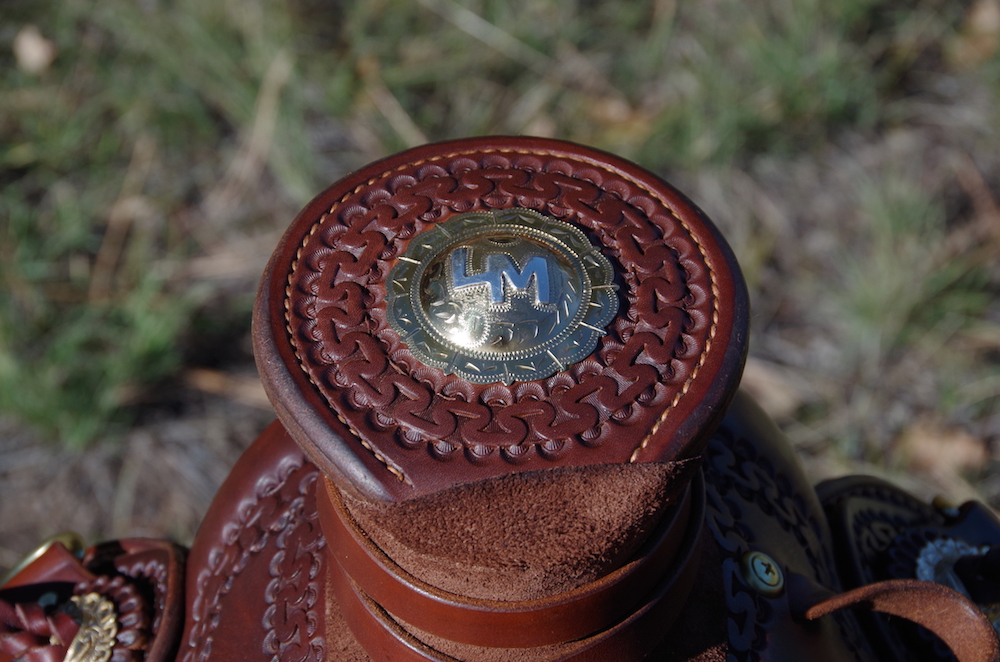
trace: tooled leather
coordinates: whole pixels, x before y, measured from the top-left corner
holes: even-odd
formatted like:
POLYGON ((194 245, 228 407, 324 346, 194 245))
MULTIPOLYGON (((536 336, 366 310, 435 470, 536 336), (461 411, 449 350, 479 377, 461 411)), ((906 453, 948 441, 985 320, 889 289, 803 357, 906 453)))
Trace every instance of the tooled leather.
MULTIPOLYGON (((869 477, 848 477, 823 483, 817 488, 835 532, 838 556, 845 580, 856 586, 873 585, 881 582, 916 578, 917 559, 926 544, 943 538, 961 540, 971 545, 1000 545, 1000 532, 994 516, 989 515, 989 522, 971 519, 975 512, 967 510, 957 520, 950 520, 931 505, 882 480, 869 477)), ((955 659, 953 653, 943 641, 927 629, 909 621, 869 614, 862 622, 868 629, 870 638, 882 649, 884 655, 906 662, 955 659)))
POLYGON ((153 604, 149 606, 152 613, 150 627, 153 632, 157 632, 167 610, 178 597, 169 595, 168 583, 171 579, 169 561, 162 557, 166 554, 151 550, 132 555, 116 563, 116 569, 125 575, 134 579, 141 578, 152 584, 153 592, 153 604))
POLYGON ((183 626, 184 580, 184 565, 187 550, 177 545, 164 541, 144 539, 124 539, 119 542, 125 553, 114 558, 114 569, 137 587, 150 609, 150 628, 153 635, 142 657, 145 662, 160 662, 173 659, 178 646, 180 633, 183 626))
POLYGON ((685 395, 710 351, 717 326, 719 290, 707 250, 655 191, 644 190, 619 174, 577 155, 495 150, 445 154, 386 172, 345 194, 309 229, 289 273, 285 301, 287 329, 302 370, 337 414, 402 481, 404 472, 378 451, 389 445, 427 452, 436 459, 520 464, 534 457, 555 462, 576 444, 595 449, 608 446, 632 459, 655 434, 666 413, 685 395), (578 224, 589 230, 621 265, 628 306, 590 357, 551 379, 511 385, 475 385, 418 364, 385 320, 384 283, 394 259, 403 253, 410 238, 454 213, 517 205, 578 224))
MULTIPOLYGON (((728 659, 734 662, 753 662, 785 659, 783 651, 774 648, 786 639, 780 630, 789 622, 787 596, 767 597, 752 589, 743 577, 740 560, 747 551, 758 550, 771 555, 786 572, 795 572, 808 576, 819 585, 836 588, 839 582, 829 540, 818 504, 811 505, 802 498, 810 486, 777 450, 776 439, 753 429, 753 418, 763 415, 745 407, 747 401, 739 396, 729 414, 707 445, 705 455, 706 497, 706 523, 717 543, 725 552, 721 567, 728 623, 728 659)), ((856 621, 851 614, 837 612, 833 616, 835 637, 827 639, 824 659, 874 660, 856 621)))
MULTIPOLYGON (((27 584, 21 583, 22 598, 34 599, 32 591, 45 586, 58 604, 68 601, 71 595, 99 594, 113 603, 116 615, 117 631, 109 662, 128 662, 132 661, 161 662, 173 658, 182 618, 183 548, 168 542, 136 538, 103 543, 88 549, 81 560, 72 559, 76 571, 67 574, 58 563, 46 563, 44 557, 24 570, 16 579, 29 579, 27 584), (66 581, 73 574, 77 578, 72 584, 66 581)), ((64 659, 69 644, 80 627, 63 612, 64 607, 44 609, 34 602, 11 605, 0 599, 0 659, 10 659, 11 646, 28 648, 13 652, 15 658, 35 662, 64 659)), ((16 596, 18 589, 13 589, 8 595, 16 596)), ((61 544, 62 555, 69 556, 61 544)))
POLYGON ((777 470, 772 459, 759 451, 750 440, 735 434, 733 430, 723 426, 708 444, 705 462, 715 470, 710 475, 709 492, 714 495, 708 521, 718 540, 730 551, 747 552, 746 544, 755 540, 754 532, 743 522, 739 522, 731 515, 742 511, 741 502, 753 504, 766 514, 796 541, 808 561, 813 579, 822 585, 829 586, 837 583, 833 560, 828 546, 822 544, 822 535, 816 513, 809 513, 805 505, 790 488, 788 479, 777 470))
MULTIPOLYGON (((938 529, 945 524, 944 517, 930 505, 890 485, 870 480, 837 494, 837 501, 851 500, 851 509, 844 523, 850 530, 850 535, 856 542, 856 548, 847 551, 851 560, 857 559, 855 566, 860 572, 859 583, 871 583, 887 578, 911 578, 916 575, 893 572, 892 563, 887 569, 884 561, 887 557, 895 561, 899 550, 894 549, 899 537, 911 535, 926 536, 932 533, 940 535, 938 529)), ((824 504, 830 507, 834 504, 824 504)))
MULTIPOLYGON (((320 472, 297 452, 279 453, 293 444, 286 438, 284 444, 274 443, 279 460, 255 478, 252 498, 234 504, 238 510, 225 525, 221 545, 216 545, 205 554, 209 562, 199 570, 196 580, 196 594, 189 602, 189 627, 180 660, 187 662, 211 660, 215 632, 226 604, 226 597, 243 572, 259 555, 270 554, 265 561, 270 578, 261 588, 263 610, 261 638, 252 637, 273 662, 318 662, 326 658, 318 600, 325 542, 317 524, 313 489, 320 472)), ((233 642, 221 642, 220 647, 233 653, 233 642)), ((250 583, 261 582, 260 578, 250 577, 250 583)))
POLYGON ((298 496, 289 509, 289 515, 300 514, 293 526, 287 526, 274 540, 276 549, 268 566, 271 579, 264 592, 265 609, 263 623, 266 630, 263 645, 264 651, 270 653, 272 662, 302 662, 325 660, 325 651, 320 634, 323 625, 316 609, 320 594, 321 571, 323 562, 321 555, 325 545, 325 540, 315 522, 316 515, 313 487, 318 477, 314 474, 300 483, 300 494, 305 486, 311 503, 306 507, 306 497, 298 496))
MULTIPOLYGON (((839 492, 836 499, 824 500, 824 505, 831 509, 840 509, 840 503, 851 503, 851 510, 842 525, 849 529, 856 546, 840 551, 845 556, 843 566, 853 566, 853 571, 859 574, 855 583, 869 585, 887 577, 898 578, 915 576, 898 572, 898 552, 894 549, 901 534, 924 536, 944 524, 944 518, 931 506, 896 488, 877 481, 868 481, 839 492)), ((952 653, 943 642, 925 629, 910 622, 893 619, 894 623, 891 627, 884 617, 878 618, 873 615, 868 617, 867 627, 878 631, 876 638, 898 660, 912 662, 915 658, 909 642, 920 641, 920 655, 926 659, 953 660, 952 653)), ((837 522, 840 518, 834 515, 830 521, 837 522)))

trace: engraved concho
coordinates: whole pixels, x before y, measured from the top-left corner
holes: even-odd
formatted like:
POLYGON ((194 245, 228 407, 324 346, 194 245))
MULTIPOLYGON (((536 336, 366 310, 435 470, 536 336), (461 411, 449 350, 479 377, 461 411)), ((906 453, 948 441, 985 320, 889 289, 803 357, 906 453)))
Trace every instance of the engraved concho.
POLYGON ((699 454, 737 386, 746 346, 746 294, 734 259, 710 221, 677 191, 651 173, 621 159, 577 145, 536 138, 487 137, 421 146, 367 166, 324 191, 296 218, 271 261, 254 314, 257 364, 285 428, 332 481, 367 498, 400 501, 515 472, 597 464, 669 461, 699 454))
POLYGON ((589 355, 619 308, 612 265, 577 227, 526 208, 461 213, 417 236, 391 271, 387 282, 388 320, 418 360, 476 384, 544 379, 589 355))

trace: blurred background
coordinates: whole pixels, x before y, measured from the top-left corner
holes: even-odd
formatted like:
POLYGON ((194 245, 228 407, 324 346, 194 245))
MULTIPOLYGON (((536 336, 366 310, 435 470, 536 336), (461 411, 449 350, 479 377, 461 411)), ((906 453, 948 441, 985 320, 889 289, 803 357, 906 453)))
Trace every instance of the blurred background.
POLYGON ((732 243, 745 272, 753 302, 751 356, 744 383, 782 426, 815 479, 859 471, 886 475, 928 498, 938 492, 957 502, 975 496, 1000 504, 1000 0, 729 0, 614 2, 590 0, 0 0, 0 567, 9 566, 43 537, 70 528, 93 540, 129 535, 167 536, 188 544, 215 490, 238 455, 273 416, 256 378, 249 343, 250 309, 264 262, 298 209, 325 186, 371 160, 426 141, 491 133, 532 134, 572 140, 621 154, 664 176, 705 209, 732 243))

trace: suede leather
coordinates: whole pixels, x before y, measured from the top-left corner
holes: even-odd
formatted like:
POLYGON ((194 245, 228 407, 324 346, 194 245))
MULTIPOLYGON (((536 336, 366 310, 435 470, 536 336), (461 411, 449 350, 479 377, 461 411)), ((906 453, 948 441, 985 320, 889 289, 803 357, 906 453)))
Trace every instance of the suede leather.
POLYGON ((993 662, 1000 659, 1000 645, 992 625, 980 609, 968 598, 947 587, 932 582, 909 579, 897 579, 866 585, 826 599, 810 607, 805 613, 806 618, 813 620, 847 607, 867 609, 904 618, 923 626, 940 636, 961 662, 993 662))
MULTIPOLYGON (((247 453, 234 470, 206 518, 206 525, 192 549, 188 592, 188 623, 178 660, 308 659, 335 660, 399 659, 395 643, 386 641, 386 627, 420 640, 414 659, 454 658, 454 654, 475 654, 474 659, 542 660, 552 649, 471 648, 396 621, 394 626, 372 601, 361 605, 376 616, 361 624, 350 612, 358 603, 339 599, 333 576, 341 547, 324 536, 316 497, 323 475, 276 423, 247 453)), ((662 604, 678 608, 671 625, 669 615, 648 622, 648 631, 660 641, 644 655, 626 645, 617 645, 601 659, 706 660, 731 655, 734 659, 791 660, 806 655, 819 661, 874 659, 852 615, 828 616, 806 627, 792 612, 787 594, 772 598, 757 595, 745 585, 738 566, 741 555, 752 546, 773 555, 787 571, 837 581, 823 559, 832 545, 821 508, 790 452, 751 401, 740 397, 709 445, 703 467, 707 500, 702 539, 695 541, 691 594, 687 599, 664 600, 662 604)))
POLYGON ((699 466, 697 459, 668 464, 607 465, 529 472, 454 488, 438 494, 401 503, 370 502, 339 495, 358 527, 410 574, 442 590, 475 598, 510 601, 540 599, 587 584, 626 564, 669 509, 674 507, 699 466), (592 498, 594 494, 609 495, 599 502, 592 498))
MULTIPOLYGON (((443 590, 418 580, 369 539, 347 511, 339 492, 329 481, 318 496, 320 521, 325 534, 337 547, 338 582, 351 585, 337 594, 364 603, 373 601, 397 623, 405 623, 442 640, 504 649, 537 647, 581 640, 614 628, 644 608, 661 585, 672 584, 671 599, 680 601, 684 580, 692 574, 690 554, 701 527, 703 507, 701 479, 690 485, 685 481, 674 510, 664 516, 646 544, 618 569, 586 584, 564 583, 554 592, 550 586, 563 575, 556 565, 551 577, 543 577, 535 583, 548 588, 544 597, 521 600, 504 599, 500 590, 483 598, 443 590)), ((502 550, 506 536, 494 536, 486 555, 502 550)), ((467 564, 457 564, 455 575, 467 574, 467 564)), ((575 471, 561 478, 572 488, 575 471)), ((558 529, 550 531, 550 543, 558 543, 558 529)), ((498 582, 487 582, 478 589, 500 586, 498 582)), ((439 551, 446 558, 448 549, 446 540, 439 551)), ((676 472, 675 479, 684 473, 676 472)))

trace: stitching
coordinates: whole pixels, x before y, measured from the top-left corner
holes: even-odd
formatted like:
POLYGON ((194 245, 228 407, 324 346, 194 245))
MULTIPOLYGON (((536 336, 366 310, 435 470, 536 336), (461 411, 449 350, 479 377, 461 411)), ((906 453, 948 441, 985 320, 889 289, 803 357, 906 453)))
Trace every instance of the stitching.
MULTIPOLYGON (((585 156, 552 151, 540 151, 509 148, 497 148, 483 151, 475 150, 458 151, 406 163, 384 172, 360 184, 337 200, 313 225, 301 243, 287 275, 284 305, 287 334, 300 367, 309 381, 322 394, 321 389, 306 369, 292 330, 291 309, 292 278, 298 268, 305 246, 327 218, 341 205, 354 195, 397 172, 418 167, 426 164, 463 156, 495 154, 513 154, 562 158, 591 165, 606 171, 607 165, 585 156)), ((670 204, 657 192, 646 189, 633 181, 631 183, 659 202, 675 221, 681 225, 698 248, 709 274, 712 294, 712 320, 707 340, 698 361, 689 377, 642 441, 632 452, 629 462, 635 463, 639 455, 648 445, 670 413, 689 390, 704 364, 713 345, 720 317, 719 310, 720 291, 713 266, 706 249, 686 222, 676 214, 670 204)), ((362 445, 400 481, 412 484, 403 471, 394 465, 383 455, 376 450, 334 409, 336 416, 360 441, 362 445)))
MULTIPOLYGON (((303 368, 304 360, 294 336, 291 319, 292 276, 300 263, 305 246, 334 210, 361 187, 357 187, 353 192, 347 194, 336 203, 314 223, 300 245, 291 266, 286 282, 283 306, 285 313, 285 329, 300 367, 310 383, 322 394, 322 389, 309 372, 303 368)), ((337 410, 330 407, 338 419, 361 442, 362 446, 371 452, 377 461, 383 464, 399 481, 412 484, 403 471, 394 465, 366 441, 362 437, 337 410)))
POLYGON ((706 361, 716 335, 719 319, 719 301, 721 295, 709 257, 705 249, 693 234, 693 239, 706 263, 710 276, 713 299, 712 318, 708 339, 696 365, 691 375, 652 427, 649 433, 633 452, 629 460, 630 464, 636 462, 640 453, 647 447, 649 442, 656 434, 666 419, 668 414, 674 409, 681 399, 689 390, 700 369, 706 361))

